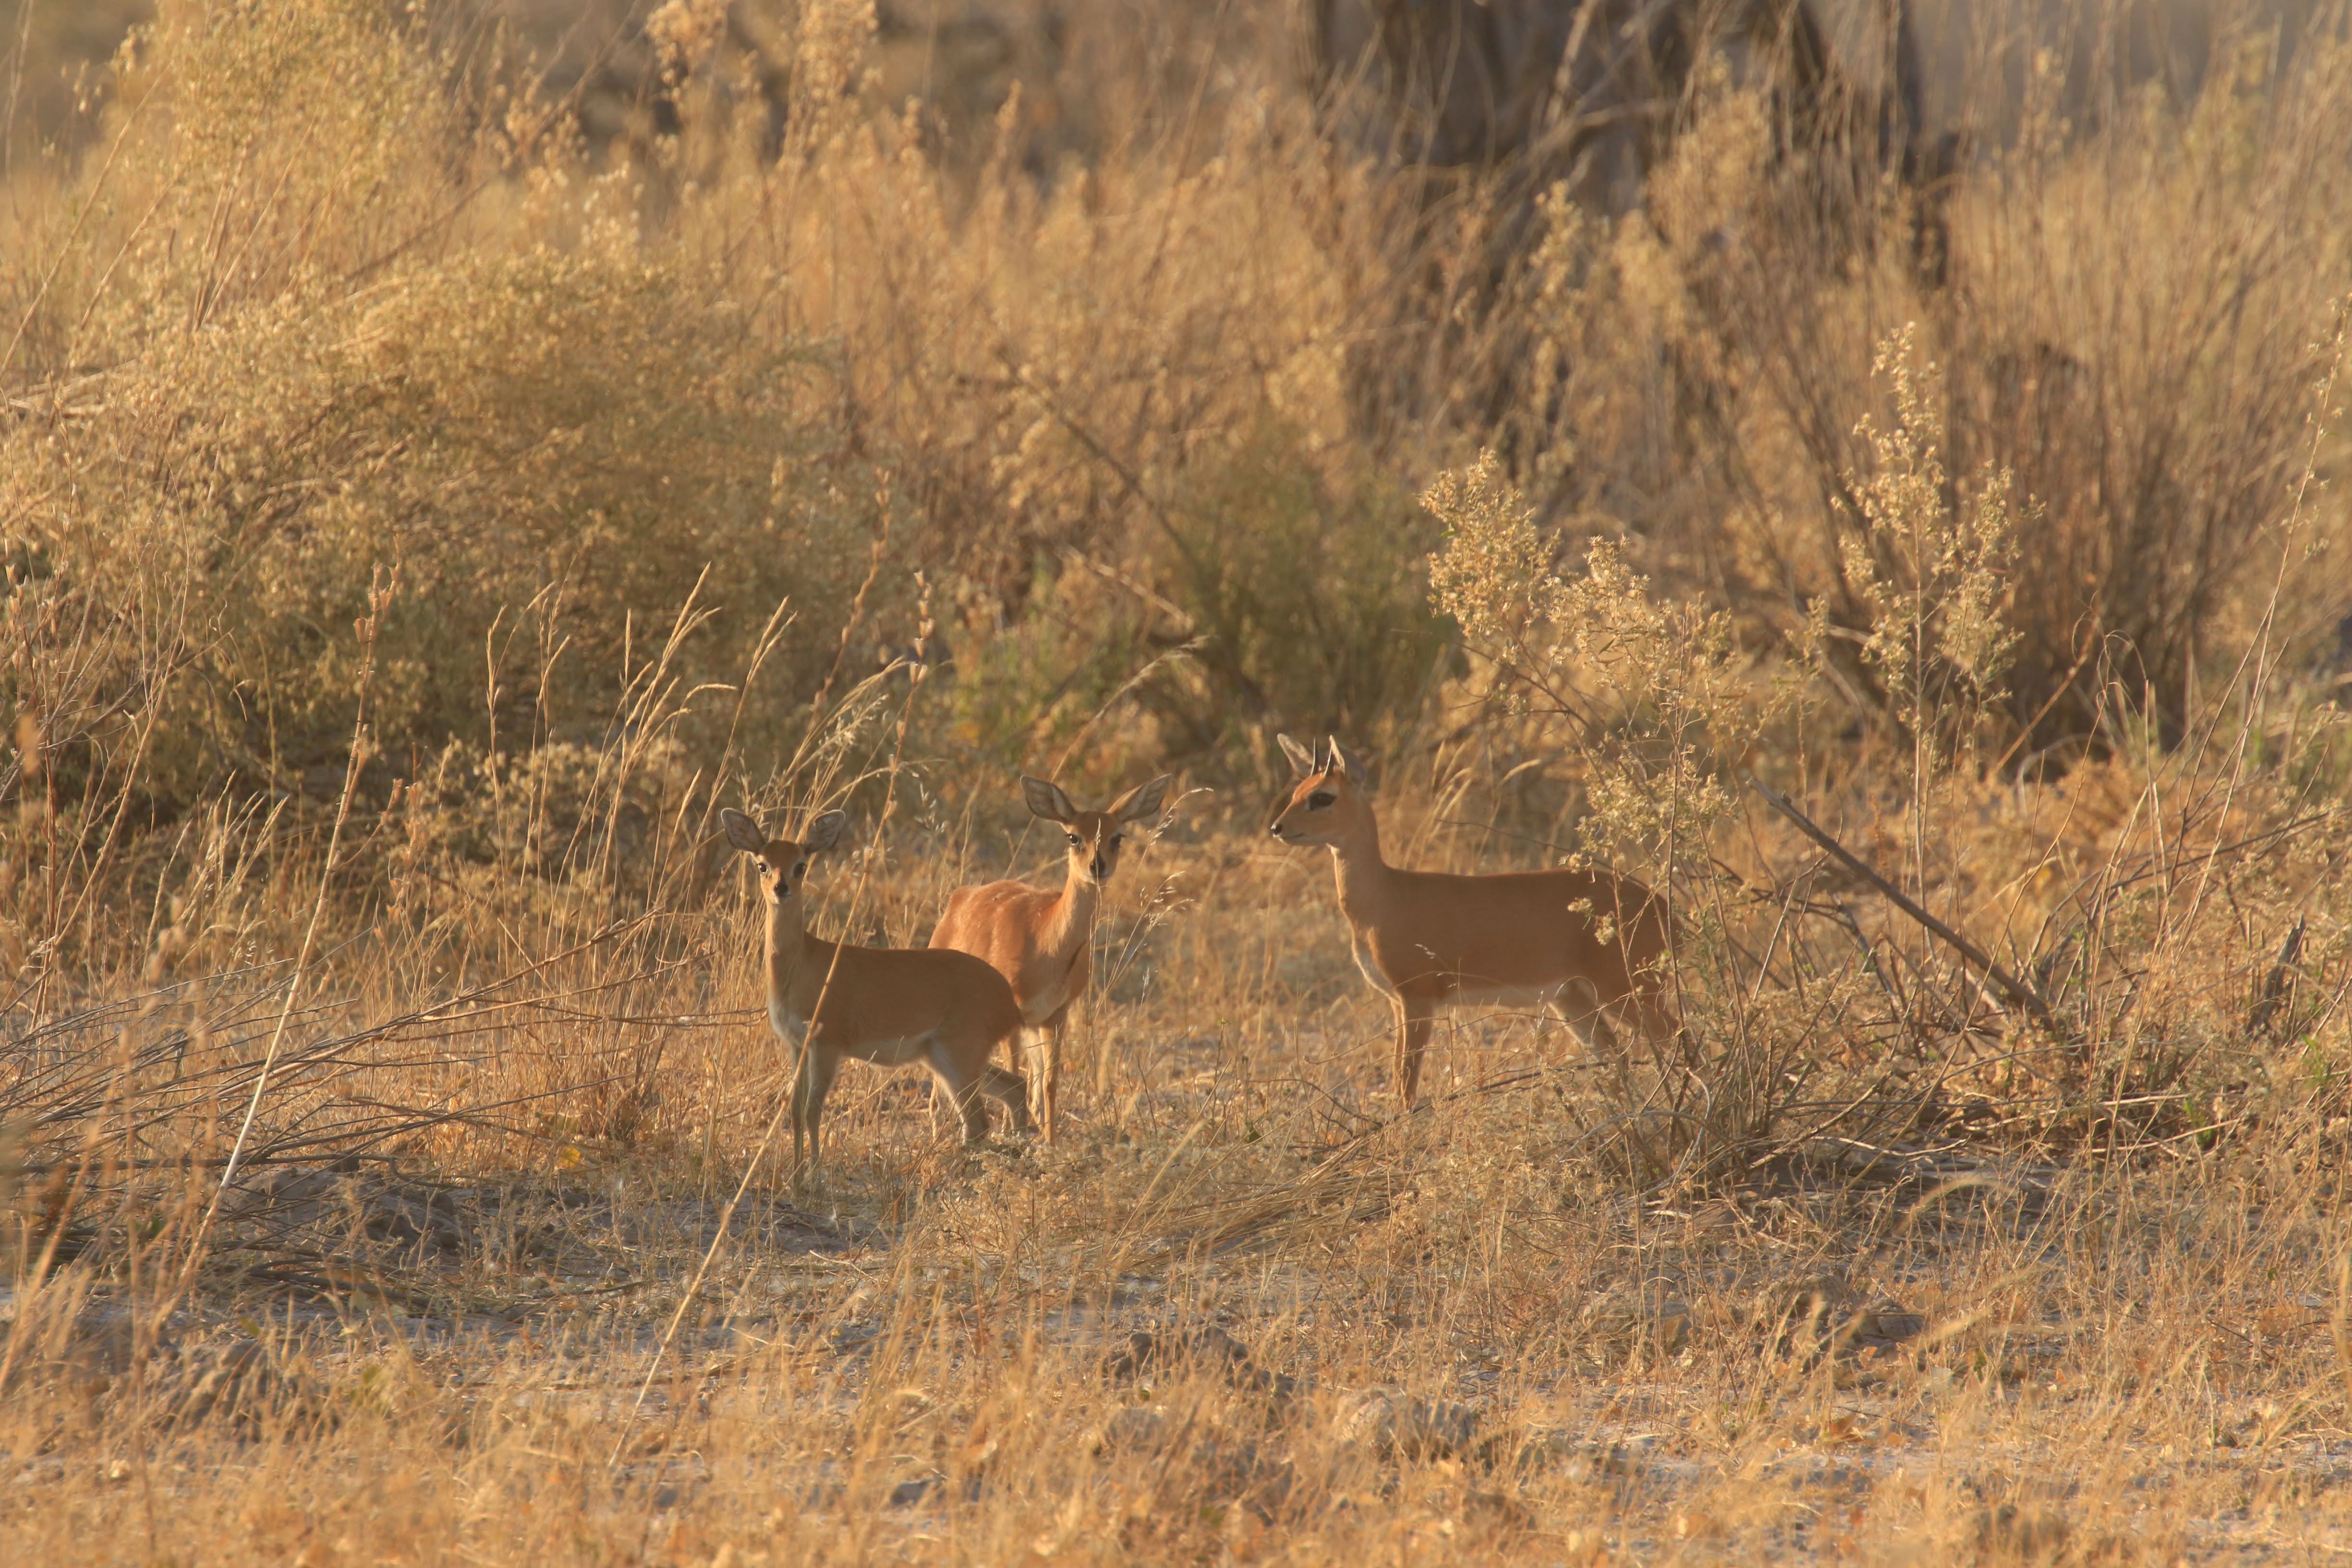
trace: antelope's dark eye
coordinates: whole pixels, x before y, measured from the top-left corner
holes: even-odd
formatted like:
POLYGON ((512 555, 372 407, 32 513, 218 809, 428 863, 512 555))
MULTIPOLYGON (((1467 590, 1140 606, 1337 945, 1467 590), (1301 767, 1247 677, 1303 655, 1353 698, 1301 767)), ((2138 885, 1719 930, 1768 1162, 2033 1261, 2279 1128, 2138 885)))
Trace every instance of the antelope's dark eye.
POLYGON ((807 868, 807 862, 803 860, 795 865, 793 868, 793 874, 796 878, 803 876, 807 868))
POLYGON ((1307 804, 1310 809, 1318 810, 1329 808, 1336 797, 1332 793, 1326 791, 1318 791, 1309 796, 1307 804))
POLYGON ((1108 839, 1108 847, 1117 850, 1123 843, 1123 835, 1115 834, 1108 839))
POLYGON ((1083 840, 1080 836, 1075 833, 1066 835, 1068 844, 1074 847, 1083 847, 1083 840))

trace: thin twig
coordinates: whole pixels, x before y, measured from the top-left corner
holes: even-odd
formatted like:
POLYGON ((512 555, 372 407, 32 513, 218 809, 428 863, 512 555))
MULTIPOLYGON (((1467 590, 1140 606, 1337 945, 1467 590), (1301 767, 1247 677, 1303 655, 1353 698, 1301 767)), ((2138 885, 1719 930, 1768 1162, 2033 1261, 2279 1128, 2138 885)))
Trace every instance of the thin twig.
POLYGON ((1948 945, 1999 985, 2007 995, 2039 1021, 2055 1027, 2055 1020, 2048 1004, 2030 986, 1995 961, 1970 941, 1922 907, 1759 779, 1751 776, 1749 782, 1761 797, 1839 862, 1868 882, 1895 906, 1948 945))

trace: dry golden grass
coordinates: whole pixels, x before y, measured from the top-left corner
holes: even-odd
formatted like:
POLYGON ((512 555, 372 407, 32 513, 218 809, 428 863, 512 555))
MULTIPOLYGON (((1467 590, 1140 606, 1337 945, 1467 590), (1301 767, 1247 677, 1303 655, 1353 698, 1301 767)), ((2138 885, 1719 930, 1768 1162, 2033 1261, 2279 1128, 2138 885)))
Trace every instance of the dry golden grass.
MULTIPOLYGON (((2282 1085, 2261 1135, 2179 1141, 2127 1162, 2058 1161, 1990 1137, 1866 1168, 1824 1141, 1720 1191, 1629 1186, 1592 1153, 1613 1112, 1573 1042, 1519 1019, 1466 1020, 1440 1038, 1430 1108, 1396 1120, 1383 1093, 1384 1014, 1348 969, 1321 871, 1248 838, 1176 832, 1143 857, 1118 910, 1065 1145, 961 1152, 936 1140, 914 1079, 854 1069, 837 1099, 825 1186, 795 1191, 770 1156, 718 1231, 770 1116, 782 1064, 756 1014, 748 912, 730 883, 656 978, 642 955, 534 977, 544 1002, 430 1030, 424 1068, 394 1041, 325 1094, 464 1110, 518 1131, 429 1125, 380 1146, 397 1164, 247 1185, 287 1229, 226 1211, 194 1294, 173 1272, 206 1188, 87 1208, 86 1257, 122 1226, 113 1266, 23 1276, 12 1295, 7 1538, 20 1560, 590 1561, 1335 1558, 1361 1553, 1530 1561, 1811 1555, 2168 1558, 2347 1544, 2336 1163, 2282 1085), (617 1121, 608 1093, 570 1088, 522 1117, 500 1105, 660 1048, 656 1094, 617 1121), (621 1016, 708 1017, 716 1027, 627 1033, 621 1016), (1114 1365, 1141 1331, 1167 1358, 1114 1365)), ((938 838, 908 833, 868 900, 882 934, 908 939, 953 868, 938 838)), ((180 992, 100 1026, 130 1045, 228 1001, 180 992)), ((355 986, 401 990, 388 952, 353 966, 355 986)), ((845 868, 821 924, 845 920, 845 868)))
MULTIPOLYGON (((2321 1561, 2352 1549, 2352 1255, 2343 1233, 2352 857, 2340 637, 2342 289, 2352 62, 2327 17, 2283 55, 2242 47, 2184 95, 2069 121, 2063 59, 1969 80, 1998 137, 1946 193, 1947 282, 1921 278, 1903 191, 1825 215, 1753 84, 1703 71, 1636 213, 1513 207, 1508 172, 1434 187, 1352 152, 1280 63, 1274 7, 974 14, 926 33, 846 0, 667 5, 637 33, 567 35, 543 77, 518 62, 557 8, 440 6, 168 2, 79 110, 41 73, 12 120, 0 250, 0 1562, 798 1563, 822 1561, 2321 1561), (1121 868, 1055 1146, 953 1147, 917 1079, 851 1068, 834 1095, 821 1186, 785 1168, 785 1058, 760 1010, 753 912, 716 812, 848 808, 857 842, 817 872, 820 933, 919 943, 953 885, 1058 861, 1015 805, 1018 770, 1093 790, 1167 766, 1187 781, 1169 827, 1121 868), (1327 868, 1263 834, 1282 726, 1337 727, 1372 753, 1391 858, 1467 871, 1599 858, 1669 892, 1685 1038, 1598 1053, 1541 1018, 1472 1012, 1440 1029, 1417 1111, 1390 1096, 1386 1010, 1350 963, 1327 868), (1764 805, 1753 773, 1976 950, 1966 954, 1764 805)), ((89 46, 39 3, 11 16, 29 58, 89 46)))
MULTIPOLYGON (((2102 1114, 2097 1042, 2076 1047, 2078 1081, 1952 1053, 1939 1065, 1955 1122, 1892 1153, 1798 1132, 1877 1066, 1858 1005, 1798 1019, 1826 1082, 1790 1100, 1780 1146, 1736 1183, 1629 1182, 1611 1074, 1560 1034, 1518 1017, 1465 1018, 1439 1037, 1428 1109, 1399 1120, 1385 1095, 1384 1013, 1350 970, 1321 865, 1181 816, 1120 890, 1064 1145, 962 1152, 937 1140, 913 1079, 855 1070, 837 1097, 825 1186, 793 1188, 772 1142, 783 1063, 757 1013, 750 908, 730 875, 708 906, 566 952, 604 914, 523 889, 507 910, 438 876, 396 927, 335 934, 294 1031, 311 1058, 284 1060, 253 1157, 192 1282, 180 1275, 235 1121, 196 1079, 207 1050, 250 1068, 281 1004, 265 981, 183 983, 99 1017, 45 1020, 19 1068, 94 1052, 106 1102, 66 1121, 92 1161, 49 1158, 20 1197, 8 1415, 10 1540, 27 1559, 618 1559, 1335 1557, 1364 1551, 1528 1560, 1985 1552, 1993 1560, 2200 1556, 2341 1539, 2344 1284, 2336 1222, 2340 1101, 2305 1074, 2342 1048, 2333 1010, 2289 1053, 2244 1031, 2250 980, 2213 951, 2150 965, 2143 1018, 2177 1041, 2237 1021, 2207 1066, 2244 1078, 2205 1125, 2103 1161, 2064 1120, 2102 1114), (545 966, 417 1020, 421 965, 535 909, 517 949, 545 966), (131 1151, 199 1155, 142 1183, 117 1163, 131 1151), (340 1173, 301 1150, 305 1135, 370 1158, 340 1173), (1119 1368, 1134 1331, 1181 1350, 1119 1368), (2040 1124, 2040 1138, 1973 1121, 2001 1111, 2040 1124)), ((820 927, 917 941, 948 884, 1003 857, 993 832, 914 822, 829 875, 820 927)), ((1980 832, 2064 873, 2130 861, 2144 841, 2113 822, 2046 857, 2056 790, 1987 801, 1980 832)), ((1429 860, 1493 864, 1469 836, 1392 809, 1392 837, 1429 860)), ((2296 871, 2288 856, 2224 867, 2215 905, 2296 871)), ((1051 869, 1034 835, 1013 865, 1051 869)))

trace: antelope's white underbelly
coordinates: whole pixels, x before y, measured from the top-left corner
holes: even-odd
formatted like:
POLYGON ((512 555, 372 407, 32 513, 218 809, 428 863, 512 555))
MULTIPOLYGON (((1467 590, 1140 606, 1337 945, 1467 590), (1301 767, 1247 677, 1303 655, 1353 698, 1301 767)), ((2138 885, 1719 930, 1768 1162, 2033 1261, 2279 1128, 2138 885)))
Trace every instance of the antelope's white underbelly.
MULTIPOLYGON (((1594 987, 1588 981, 1573 976, 1535 984, 1512 984, 1491 981, 1473 975, 1454 976, 1446 999, 1454 1005, 1489 1005, 1538 1008, 1557 1005, 1571 1014, 1589 1011, 1601 1001, 1594 987)), ((1383 994, 1394 998, 1399 992, 1379 963, 1368 940, 1351 938, 1351 951, 1357 965, 1368 982, 1383 994)))
POLYGON ((1560 980, 1535 985, 1512 985, 1465 977, 1453 995, 1455 1004, 1538 1008, 1557 1005, 1572 1011, 1591 1006, 1598 999, 1591 984, 1578 980, 1560 980))
POLYGON ((1379 964, 1369 941, 1363 936, 1351 933, 1350 942, 1352 954, 1359 970, 1375 988, 1392 997, 1396 994, 1395 988, 1379 964))
MULTIPOLYGON (((883 1066, 896 1067, 927 1060, 938 1036, 934 1030, 911 1035, 866 1039, 837 1047, 845 1055, 883 1066)), ((770 1022, 776 1035, 797 1049, 806 1046, 809 1031, 809 1020, 790 1010, 786 1005, 772 1002, 769 1008, 770 1022)))
POLYGON ((1024 1024, 1031 1027, 1041 1026, 1072 1000, 1073 989, 1065 980, 1026 999, 1021 1009, 1024 1024))

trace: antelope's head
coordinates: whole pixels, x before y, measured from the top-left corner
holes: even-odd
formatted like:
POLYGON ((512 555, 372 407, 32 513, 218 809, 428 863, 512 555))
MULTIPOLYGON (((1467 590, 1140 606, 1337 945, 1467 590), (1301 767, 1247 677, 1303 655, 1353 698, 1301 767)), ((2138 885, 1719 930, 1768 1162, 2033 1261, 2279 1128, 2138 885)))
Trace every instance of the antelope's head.
POLYGON ((1021 781, 1025 801, 1034 815, 1063 828, 1072 875, 1097 886, 1106 885, 1117 867, 1128 825, 1150 820, 1159 816, 1171 779, 1165 774, 1123 794, 1101 811, 1079 811, 1062 790, 1052 783, 1024 775, 1021 781))
POLYGON ((798 895, 813 857, 837 847, 848 827, 845 813, 836 810, 812 818, 800 840, 767 837, 751 817, 730 809, 721 812, 726 837, 734 848, 755 857, 762 899, 770 907, 782 908, 798 895))
POLYGON ((1276 736, 1297 777, 1293 791, 1270 825, 1270 835, 1288 845, 1332 846, 1354 836, 1369 809, 1365 793, 1365 774, 1360 760, 1347 755, 1333 737, 1313 751, 1284 733, 1276 736))

